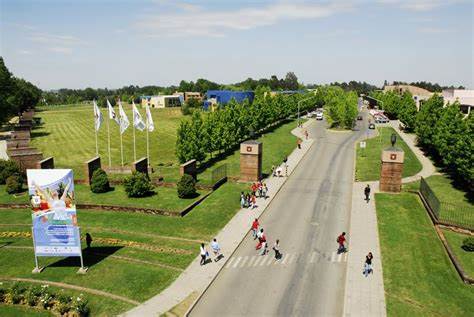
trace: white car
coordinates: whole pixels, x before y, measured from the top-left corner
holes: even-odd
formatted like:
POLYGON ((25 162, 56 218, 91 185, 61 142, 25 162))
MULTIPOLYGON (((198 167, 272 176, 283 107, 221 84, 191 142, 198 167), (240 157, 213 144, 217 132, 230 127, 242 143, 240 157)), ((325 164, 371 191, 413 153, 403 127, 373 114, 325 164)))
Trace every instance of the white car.
POLYGON ((316 115, 316 120, 323 120, 323 113, 321 112, 317 112, 316 115))

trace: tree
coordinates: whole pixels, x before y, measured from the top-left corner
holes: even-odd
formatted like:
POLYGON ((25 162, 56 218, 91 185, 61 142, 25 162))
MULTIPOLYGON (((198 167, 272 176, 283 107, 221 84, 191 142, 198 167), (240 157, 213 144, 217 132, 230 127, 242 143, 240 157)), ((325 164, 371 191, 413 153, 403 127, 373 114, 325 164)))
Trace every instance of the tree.
POLYGON ((285 77, 284 82, 284 86, 283 88, 287 90, 298 90, 299 86, 297 76, 292 72, 288 72, 285 77))
POLYGON ((15 84, 11 74, 8 69, 5 65, 2 57, 0 57, 0 124, 8 120, 13 113, 17 112, 12 102, 12 93, 15 89, 15 84))
POLYGON ((409 92, 405 92, 402 96, 400 102, 398 112, 398 119, 405 125, 405 129, 410 132, 414 130, 416 126, 416 122, 417 110, 415 100, 414 102, 413 97, 409 92))
POLYGON ((434 138, 435 134, 435 126, 439 121, 442 113, 443 105, 443 98, 435 94, 430 98, 424 102, 421 108, 416 117, 415 133, 417 134, 418 141, 424 148, 433 153, 435 146, 435 142, 434 138))

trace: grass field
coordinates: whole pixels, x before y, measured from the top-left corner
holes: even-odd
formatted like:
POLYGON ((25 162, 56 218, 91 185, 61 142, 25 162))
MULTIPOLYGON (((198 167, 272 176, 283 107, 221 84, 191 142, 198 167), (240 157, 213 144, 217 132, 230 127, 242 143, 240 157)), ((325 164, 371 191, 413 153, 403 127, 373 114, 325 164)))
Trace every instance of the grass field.
MULTIPOLYGON (((93 246, 90 251, 85 251, 85 263, 91 268, 86 275, 76 275, 78 261, 55 258, 40 258, 40 263, 47 268, 39 275, 30 274, 34 265, 33 258, 32 242, 29 235, 31 230, 30 210, 0 210, 0 257, 1 277, 20 277, 61 282, 101 290, 141 302, 151 297, 167 287, 198 254, 200 241, 208 241, 226 224, 239 208, 238 193, 248 185, 235 183, 226 183, 185 217, 180 218, 141 214, 86 210, 78 212, 78 221, 83 234, 89 232, 94 239, 93 246)), ((105 311, 116 303, 105 298, 98 311, 105 311)), ((119 302, 116 311, 122 311, 131 305, 119 302)))
MULTIPOLYGON (((433 175, 425 179, 425 180, 436 196, 441 203, 440 206, 440 219, 448 221, 453 224, 457 223, 473 227, 474 229, 474 197, 464 188, 460 185, 457 185, 448 175, 433 175)), ((403 190, 419 190, 420 186, 420 181, 409 183, 403 185, 403 190)))
MULTIPOLYGON (((95 156, 95 144, 94 121, 92 105, 77 105, 73 106, 50 107, 36 113, 36 117, 41 117, 42 125, 32 131, 32 140, 31 145, 43 151, 44 157, 53 156, 57 167, 73 168, 76 178, 84 178, 83 163, 89 159, 95 156)), ((160 165, 173 165, 178 169, 177 160, 175 154, 176 131, 182 116, 180 108, 167 108, 163 109, 151 109, 155 127, 155 131, 149 133, 150 147, 150 161, 155 169, 160 165)), ((109 120, 110 128, 112 165, 117 166, 121 165, 120 148, 120 136, 118 124, 109 120)), ((106 118, 98 133, 99 151, 103 166, 108 166, 107 133, 106 118)), ((126 164, 133 162, 133 133, 131 124, 123 135, 124 160, 126 164)), ((146 132, 136 131, 137 158, 146 156, 146 132)), ((130 121, 132 122, 131 106, 124 104, 124 108, 130 121)), ((106 109, 101 109, 103 116, 107 115, 106 109)), ((144 109, 139 109, 144 117, 144 109)))
MULTIPOLYGON (((392 134, 397 132, 393 128, 389 127, 378 128, 379 136, 366 140, 366 149, 361 149, 359 143, 357 146, 356 171, 356 181, 372 181, 379 180, 380 176, 381 162, 381 156, 383 149, 391 146, 390 138, 392 134)), ((405 154, 404 165, 402 175, 403 178, 417 174, 422 169, 422 165, 411 150, 402 139, 400 136, 398 136, 396 146, 404 150, 405 154)))
POLYGON ((388 316, 471 316, 474 309, 474 288, 462 282, 450 261, 419 199, 415 194, 403 193, 399 194, 375 194, 382 258, 387 310, 388 316))
MULTIPOLYGON (((96 194, 91 192, 89 186, 85 185, 75 185, 75 193, 78 203, 83 204, 97 204, 134 207, 153 208, 178 212, 186 207, 199 198, 203 194, 208 192, 204 190, 197 191, 201 195, 191 199, 183 199, 177 197, 177 188, 161 187, 155 187, 155 194, 151 196, 139 198, 128 198, 122 185, 115 185, 113 190, 106 193, 96 194)), ((25 192, 21 195, 16 196, 8 195, 5 190, 5 185, 0 185, 0 203, 28 203, 29 201, 27 193, 25 192)))
POLYGON ((468 235, 459 233, 449 230, 442 230, 444 235, 450 246, 453 251, 460 262, 465 272, 472 278, 474 278, 474 252, 469 252, 462 249, 463 240, 470 236, 468 235))

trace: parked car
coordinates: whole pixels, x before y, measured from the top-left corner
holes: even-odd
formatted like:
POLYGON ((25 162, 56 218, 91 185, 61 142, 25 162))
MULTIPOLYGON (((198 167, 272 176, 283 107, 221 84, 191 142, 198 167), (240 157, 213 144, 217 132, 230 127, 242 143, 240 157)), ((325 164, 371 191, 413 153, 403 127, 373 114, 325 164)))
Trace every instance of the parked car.
POLYGON ((375 124, 374 123, 370 123, 368 127, 370 129, 375 129, 375 124))
POLYGON ((388 118, 387 118, 383 116, 375 116, 374 119, 375 119, 375 123, 387 123, 389 122, 388 118))
POLYGON ((317 112, 316 115, 316 120, 323 120, 323 113, 321 112, 317 112))

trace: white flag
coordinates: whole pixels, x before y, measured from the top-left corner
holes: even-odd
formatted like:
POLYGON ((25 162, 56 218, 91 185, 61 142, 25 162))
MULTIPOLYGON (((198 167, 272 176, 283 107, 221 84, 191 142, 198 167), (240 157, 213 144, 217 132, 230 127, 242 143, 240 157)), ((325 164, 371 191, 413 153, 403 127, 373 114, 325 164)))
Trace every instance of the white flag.
POLYGON ((108 100, 107 98, 107 103, 109 115, 109 118, 113 120, 118 124, 120 125, 119 119, 118 119, 114 110, 112 106, 108 100))
POLYGON ((119 120, 120 129, 120 133, 123 134, 128 127, 129 126, 129 122, 128 117, 127 117, 125 112, 124 111, 120 99, 119 102, 119 113, 120 117, 119 120))
POLYGON ((103 117, 98 106, 97 105, 96 101, 94 99, 93 104, 94 111, 95 125, 95 130, 97 131, 99 130, 101 125, 103 121, 103 117))
POLYGON ((133 120, 133 126, 137 129, 141 131, 143 131, 146 127, 141 115, 136 107, 135 103, 132 101, 133 120))
POLYGON ((149 106, 147 104, 146 107, 146 115, 148 126, 148 131, 150 132, 154 131, 154 125, 152 117, 149 106))

